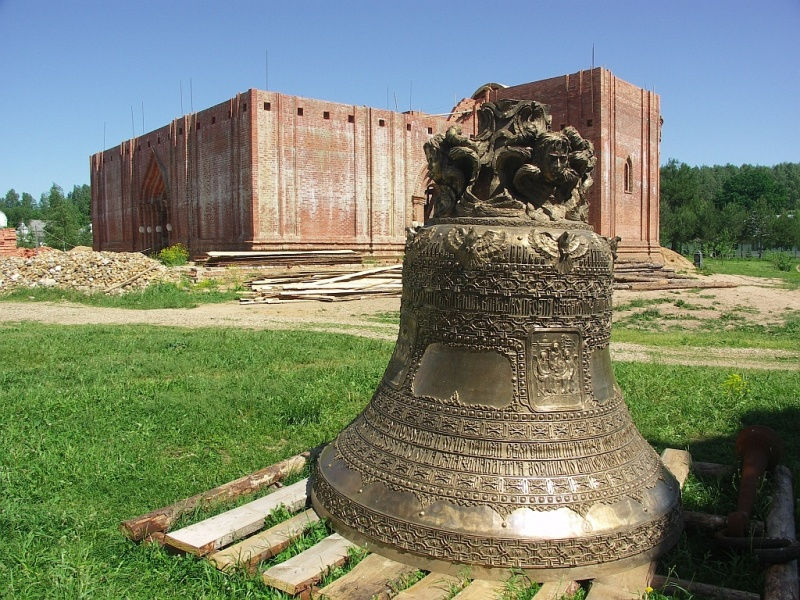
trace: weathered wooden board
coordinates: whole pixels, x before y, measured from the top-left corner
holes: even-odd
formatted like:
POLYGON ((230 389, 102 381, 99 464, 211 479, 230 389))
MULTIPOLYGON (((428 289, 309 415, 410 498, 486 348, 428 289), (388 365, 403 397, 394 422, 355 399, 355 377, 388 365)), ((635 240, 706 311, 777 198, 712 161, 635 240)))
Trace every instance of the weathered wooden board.
POLYGON ((496 600, 501 597, 502 592, 505 588, 505 583, 501 581, 477 580, 473 580, 470 584, 453 597, 453 600, 496 600))
POLYGON ((262 578, 266 585, 286 592, 290 594, 299 594, 316 583, 331 569, 345 563, 349 555, 348 550, 356 546, 338 534, 333 534, 312 547, 280 564, 272 566, 262 574, 262 578))
POLYGON ((138 541, 155 532, 166 531, 183 515, 191 512, 201 505, 231 499, 260 490, 284 478, 287 474, 303 469, 314 450, 290 458, 240 478, 173 504, 122 522, 120 528, 124 535, 134 541, 138 541))
MULTIPOLYGON (((792 472, 784 465, 778 465, 773 472, 773 499, 766 521, 766 536, 796 540, 795 518, 794 520, 795 503, 793 493, 792 472)), ((798 581, 798 561, 795 560, 780 564, 770 565, 765 572, 764 600, 798 600, 800 596, 800 585, 798 581)))
POLYGON ((723 600, 760 600, 761 596, 755 593, 742 591, 708 584, 658 575, 653 575, 652 587, 670 594, 680 590, 694 594, 706 599, 723 600))
POLYGON ((345 575, 326 586, 314 594, 314 599, 327 600, 387 600, 392 594, 392 584, 408 574, 414 572, 415 568, 375 554, 370 554, 345 575))
POLYGON ((436 573, 431 573, 424 578, 410 587, 396 595, 394 600, 442 600, 448 597, 453 586, 460 586, 462 581, 456 577, 448 575, 436 573))
POLYGON ((652 562, 629 570, 594 579, 589 592, 585 600, 640 600, 650 583, 655 570, 656 563, 652 562))
POLYGON ((538 591, 535 596, 535 600, 561 600, 562 597, 569 597, 575 594, 581 587, 576 581, 556 581, 554 582, 545 582, 538 591))
POLYGON ((302 535, 309 526, 321 520, 312 508, 297 515, 268 529, 210 555, 209 559, 218 569, 223 570, 238 566, 251 571, 262 561, 274 556, 283 550, 293 541, 302 535))
POLYGON ((165 543, 172 548, 202 556, 227 545, 263 528, 265 518, 274 510, 282 506, 291 512, 295 512, 305 507, 308 497, 307 491, 308 479, 303 480, 239 507, 167 534, 164 539, 165 543))
POLYGON ((692 458, 688 451, 668 448, 662 452, 661 457, 662 462, 667 469, 674 475, 682 489, 692 465, 692 458))

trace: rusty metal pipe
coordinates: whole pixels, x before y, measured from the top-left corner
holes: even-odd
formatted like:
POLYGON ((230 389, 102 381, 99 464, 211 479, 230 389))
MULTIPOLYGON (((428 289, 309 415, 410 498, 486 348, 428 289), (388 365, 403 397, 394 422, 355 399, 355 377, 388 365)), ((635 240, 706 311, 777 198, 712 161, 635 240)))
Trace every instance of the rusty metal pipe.
POLYGON ((768 469, 773 469, 781 459, 783 452, 783 444, 775 431, 767 427, 755 425, 742 429, 736 438, 736 448, 737 456, 742 460, 742 473, 739 488, 739 495, 737 505, 737 510, 730 513, 727 518, 726 536, 733 537, 742 537, 746 536, 753 507, 755 503, 757 489, 761 478, 768 469))

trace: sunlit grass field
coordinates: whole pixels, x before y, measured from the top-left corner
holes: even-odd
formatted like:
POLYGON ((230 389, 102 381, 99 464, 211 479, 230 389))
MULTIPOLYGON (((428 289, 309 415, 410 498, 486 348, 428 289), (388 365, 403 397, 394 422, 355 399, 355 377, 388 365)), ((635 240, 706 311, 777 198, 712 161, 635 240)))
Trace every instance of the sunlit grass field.
MULTIPOLYGON (((0 326, 0 532, 0 598, 280 598, 257 579, 240 574, 222 575, 202 560, 167 555, 162 550, 130 543, 116 530, 120 521, 215 486, 332 439, 367 403, 393 350, 390 343, 349 336, 312 333, 126 326, 55 326, 28 323, 0 326)), ((640 432, 659 450, 665 447, 689 448, 697 460, 733 462, 733 438, 742 425, 759 422, 776 428, 787 443, 789 463, 797 477, 800 422, 800 377, 796 373, 618 363, 614 370, 640 432)), ((663 561, 661 573, 674 568, 677 576, 757 591, 761 585, 752 560, 684 542, 663 561)), ((725 514, 731 506, 734 481, 706 482, 690 479, 685 501, 692 508, 725 514)), ((529 597, 533 589, 519 584, 509 597, 529 597)))

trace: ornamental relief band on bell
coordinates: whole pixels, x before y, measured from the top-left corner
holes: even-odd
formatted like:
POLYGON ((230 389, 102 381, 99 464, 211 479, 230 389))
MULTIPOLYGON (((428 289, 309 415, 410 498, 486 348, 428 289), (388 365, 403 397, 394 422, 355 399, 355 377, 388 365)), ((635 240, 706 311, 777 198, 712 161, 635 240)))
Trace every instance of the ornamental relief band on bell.
POLYGON ((670 535, 681 523, 680 508, 674 508, 665 515, 626 531, 587 536, 578 540, 573 538, 534 540, 508 536, 492 537, 453 532, 443 535, 436 528, 413 523, 378 513, 338 492, 322 479, 313 492, 328 510, 360 531, 385 544, 400 543, 411 552, 466 564, 485 564, 499 568, 539 569, 573 567, 579 565, 601 563, 633 556, 652 547, 653 541, 670 535))
POLYGON ((634 425, 613 374, 609 347, 612 316, 612 284, 615 242, 594 233, 587 223, 586 197, 595 163, 592 146, 571 127, 552 132, 546 108, 537 102, 503 100, 480 105, 478 134, 470 139, 455 128, 433 137, 425 146, 435 214, 425 226, 408 229, 398 339, 383 377, 368 406, 321 453, 312 483, 312 503, 345 537, 352 533, 372 550, 428 570, 458 574, 462 565, 481 567, 481 577, 504 578, 508 568, 524 568, 534 580, 584 579, 648 561, 676 542, 681 526, 679 486, 634 425))

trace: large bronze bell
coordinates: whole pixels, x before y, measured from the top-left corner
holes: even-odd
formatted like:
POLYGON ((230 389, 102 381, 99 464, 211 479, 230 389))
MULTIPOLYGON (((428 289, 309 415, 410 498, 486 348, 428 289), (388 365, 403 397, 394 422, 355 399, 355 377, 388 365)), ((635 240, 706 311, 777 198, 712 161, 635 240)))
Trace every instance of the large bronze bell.
POLYGON ((478 137, 469 140, 454 128, 425 144, 430 176, 436 185, 435 218, 427 226, 409 231, 405 255, 400 330, 396 347, 384 376, 368 407, 321 454, 313 484, 313 506, 345 536, 386 556, 430 570, 501 579, 512 570, 523 570, 535 580, 584 579, 645 563, 674 545, 682 527, 678 484, 634 426, 612 372, 609 350, 612 303, 613 248, 609 240, 594 233, 586 223, 586 194, 594 161, 592 145, 571 128, 552 133, 546 107, 534 101, 501 101, 480 107, 478 137))

